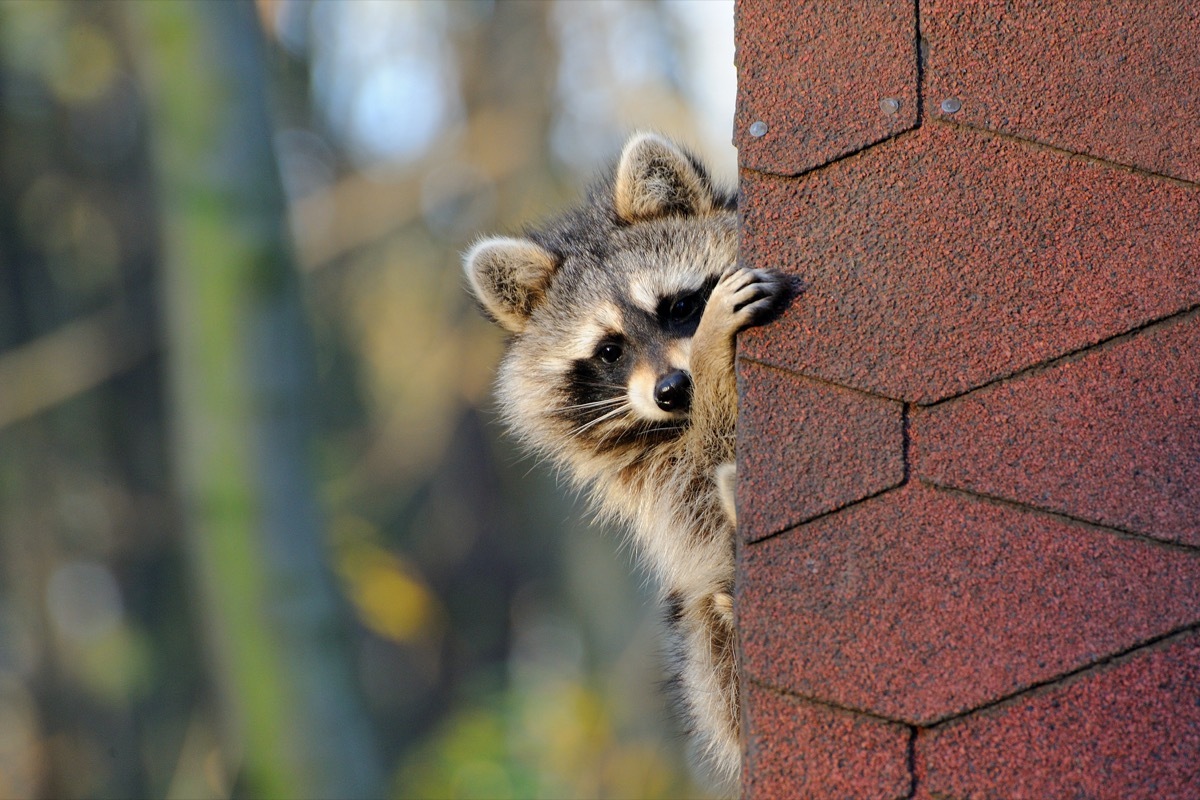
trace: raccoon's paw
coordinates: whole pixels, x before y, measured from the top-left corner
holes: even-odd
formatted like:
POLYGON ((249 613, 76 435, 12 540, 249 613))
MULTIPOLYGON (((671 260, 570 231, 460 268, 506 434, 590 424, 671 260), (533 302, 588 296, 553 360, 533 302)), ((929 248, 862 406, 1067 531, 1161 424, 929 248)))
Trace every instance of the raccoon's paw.
POLYGON ((718 315, 723 325, 731 334, 765 321, 777 310, 786 298, 790 285, 785 276, 770 270, 756 270, 734 266, 725 272, 714 289, 705 311, 706 316, 712 311, 718 315))

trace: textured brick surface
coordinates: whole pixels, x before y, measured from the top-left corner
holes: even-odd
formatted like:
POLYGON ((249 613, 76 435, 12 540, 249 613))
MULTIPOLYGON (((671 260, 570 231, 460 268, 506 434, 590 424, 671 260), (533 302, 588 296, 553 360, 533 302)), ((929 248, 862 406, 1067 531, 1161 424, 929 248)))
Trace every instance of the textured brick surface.
POLYGON ((1049 798, 1087 798, 1091 800, 1154 800, 1200 798, 1200 637, 1193 633, 1030 695, 918 734, 916 742, 918 798, 956 798, 1020 800, 1045 800, 1049 798))
POLYGON ((1011 499, 1158 538, 1200 546, 1200 313, 1162 325, 1038 372, 1024 376, 912 414, 913 472, 922 479, 1011 499))
POLYGON ((1200 554, 1111 533, 1041 513, 981 500, 953 492, 911 484, 746 548, 738 599, 745 669, 754 678, 797 694, 907 722, 926 724, 970 709, 1079 668, 1200 619, 1200 554))
POLYGON ((809 287, 775 325, 749 330, 742 337, 742 352, 756 360, 894 398, 929 403, 1200 303, 1200 283, 1195 254, 1200 251, 1200 192, 983 133, 934 124, 794 180, 743 171, 743 262, 754 267, 781 267, 801 277, 809 287))
POLYGON ((739 368, 744 390, 739 408, 739 450, 744 453, 739 480, 739 525, 747 540, 755 540, 899 484, 904 479, 902 406, 898 403, 788 374, 768 367, 742 362, 739 368))
POLYGON ((747 766, 743 773, 743 797, 747 800, 826 800, 830 798, 853 798, 857 800, 897 800, 908 797, 911 787, 908 759, 910 733, 907 727, 793 698, 750 684, 746 690, 747 766))
POLYGON ((1178 0, 1072 3, 1056 0, 1013 3, 987 3, 974 0, 931 0, 922 4, 922 32, 928 43, 926 104, 930 115, 999 131, 1186 180, 1200 180, 1200 4, 1178 0), (939 110, 942 99, 957 97, 963 107, 950 116, 939 110))
POLYGON ((796 174, 872 144, 913 126, 917 117, 917 58, 914 5, 910 0, 853 0, 836 3, 797 3, 788 0, 738 4, 736 16, 737 56, 739 91, 735 122, 735 140, 743 167, 781 174, 796 174), (755 121, 766 124, 766 135, 754 137, 749 130, 755 121), (890 114, 880 104, 887 99, 899 100, 898 110, 890 114), (747 8, 753 8, 753 21, 744 19, 747 8))

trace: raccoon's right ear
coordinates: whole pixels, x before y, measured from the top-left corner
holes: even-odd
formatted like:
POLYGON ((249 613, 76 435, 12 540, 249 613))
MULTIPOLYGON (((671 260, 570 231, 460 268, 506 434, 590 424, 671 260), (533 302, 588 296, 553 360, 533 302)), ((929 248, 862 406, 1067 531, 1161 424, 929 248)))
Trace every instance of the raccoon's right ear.
POLYGON ((625 145, 619 160, 614 183, 614 204, 618 217, 630 223, 671 215, 693 216, 710 212, 715 206, 714 193, 709 176, 699 162, 670 140, 653 133, 639 133, 631 137, 625 145))
POLYGON ((521 333, 534 310, 544 299, 545 291, 558 265, 557 260, 552 254, 532 241, 525 239, 497 237, 478 241, 464 257, 464 268, 473 292, 487 311, 501 326, 514 333, 521 333))

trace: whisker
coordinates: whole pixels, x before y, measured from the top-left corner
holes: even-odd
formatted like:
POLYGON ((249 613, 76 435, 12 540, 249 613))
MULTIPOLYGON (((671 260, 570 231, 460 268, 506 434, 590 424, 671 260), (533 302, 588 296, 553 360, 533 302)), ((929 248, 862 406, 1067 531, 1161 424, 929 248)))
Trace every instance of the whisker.
POLYGON ((627 405, 623 404, 620 406, 612 409, 581 426, 575 429, 575 433, 582 433, 600 423, 613 418, 629 410, 627 405))
POLYGON ((621 396, 601 400, 567 406, 552 411, 556 414, 561 414, 579 410, 594 408, 598 408, 620 404, 626 402, 626 398, 621 396))
POLYGON ((684 429, 684 425, 674 424, 666 424, 649 427, 636 431, 632 435, 633 440, 639 440, 648 439, 658 434, 680 431, 684 429))
POLYGON ((589 388, 611 390, 619 393, 623 393, 628 389, 624 384, 612 383, 604 383, 588 382, 578 384, 578 385, 589 388))
POLYGON ((621 405, 599 416, 583 425, 573 429, 572 434, 575 435, 581 434, 598 424, 614 417, 631 409, 629 404, 623 402, 621 405))

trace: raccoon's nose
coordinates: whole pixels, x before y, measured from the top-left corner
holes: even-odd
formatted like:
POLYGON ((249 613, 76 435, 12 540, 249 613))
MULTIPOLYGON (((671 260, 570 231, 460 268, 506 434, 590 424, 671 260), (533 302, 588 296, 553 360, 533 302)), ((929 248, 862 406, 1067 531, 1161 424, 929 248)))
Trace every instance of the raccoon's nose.
POLYGON ((688 373, 681 370, 675 370, 662 377, 658 382, 655 388, 654 395, 656 403, 661 410, 669 412, 687 410, 690 404, 691 396, 691 381, 688 373))

